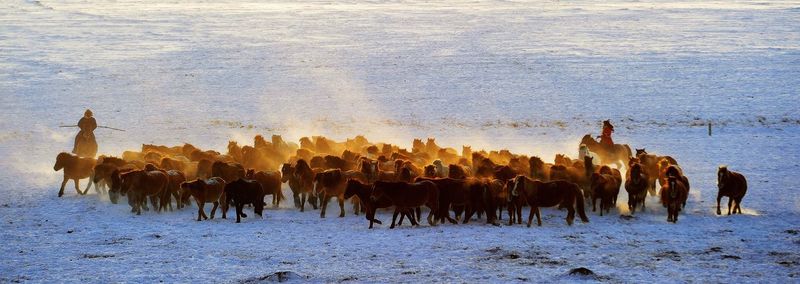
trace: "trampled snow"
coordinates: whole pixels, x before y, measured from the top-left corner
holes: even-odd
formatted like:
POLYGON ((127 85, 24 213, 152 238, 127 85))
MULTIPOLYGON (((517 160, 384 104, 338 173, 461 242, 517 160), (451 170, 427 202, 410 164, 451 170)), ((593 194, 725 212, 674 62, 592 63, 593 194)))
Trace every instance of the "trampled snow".
POLYGON ((276 272, 289 271, 290 280, 320 282, 567 282, 591 280, 614 282, 729 282, 793 283, 800 274, 800 197, 796 175, 800 169, 800 1, 484 1, 431 3, 423 1, 242 1, 238 0, 116 1, 9 0, 0 2, 0 189, 0 282, 26 281, 37 282, 254 282, 276 280, 276 272), (584 133, 598 134, 603 118, 616 122, 615 141, 677 158, 692 183, 691 197, 677 224, 666 223, 666 211, 648 196, 647 211, 627 220, 614 210, 610 216, 589 215, 591 223, 566 226, 563 211, 544 209, 543 227, 493 226, 474 220, 471 224, 369 229, 362 215, 320 219, 317 211, 300 213, 288 206, 267 210, 263 219, 194 221, 196 210, 134 216, 126 205, 113 205, 98 195, 76 196, 69 183, 63 198, 56 198, 61 173, 51 170, 56 153, 71 149, 76 130, 57 126, 76 123, 85 108, 92 108, 99 123, 127 131, 96 130, 101 153, 117 154, 145 143, 176 145, 186 142, 222 151, 230 138, 250 145, 255 134, 281 134, 290 141, 306 135, 324 135, 339 140, 363 133, 368 139, 409 146, 412 138, 435 137, 440 146, 504 149, 551 159, 556 152, 577 156, 578 141, 584 133), (716 169, 720 163, 745 174, 750 184, 741 216, 715 215, 716 169), (567 272, 580 266, 593 270, 597 278, 570 276, 567 272), (707 136, 707 122, 713 125, 713 136, 707 136))

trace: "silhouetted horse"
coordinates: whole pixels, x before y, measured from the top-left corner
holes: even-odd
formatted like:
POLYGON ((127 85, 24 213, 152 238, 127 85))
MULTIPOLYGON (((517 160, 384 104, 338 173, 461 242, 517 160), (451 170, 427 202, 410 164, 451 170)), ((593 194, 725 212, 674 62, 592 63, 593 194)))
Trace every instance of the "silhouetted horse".
MULTIPOLYGON (((439 200, 439 191, 437 187, 433 182, 427 181, 422 181, 414 183, 398 182, 390 182, 376 181, 373 186, 373 191, 370 197, 370 201, 376 201, 387 197, 396 208, 393 217, 392 225, 389 228, 394 228, 396 219, 399 214, 423 205, 429 208, 430 212, 427 218, 430 225, 435 226, 436 224, 435 215, 438 210, 439 200)), ((416 224, 415 218, 411 218, 412 224, 416 224)))
POLYGON ((576 184, 566 181, 561 181, 543 182, 536 180, 532 180, 524 176, 517 176, 514 180, 514 185, 511 192, 512 196, 523 196, 526 202, 532 207, 528 219, 528 227, 531 226, 534 213, 537 218, 537 224, 541 227, 541 215, 539 207, 551 207, 559 205, 567 208, 568 212, 566 220, 568 225, 572 225, 574 219, 576 208, 580 217, 583 222, 589 222, 588 217, 586 216, 580 188, 576 184))
POLYGON ((464 209, 468 203, 467 192, 464 180, 449 178, 433 178, 417 177, 414 182, 426 181, 430 181, 434 183, 439 190, 438 219, 439 222, 444 222, 445 219, 453 224, 459 223, 448 214, 451 206, 458 216, 464 209))
MULTIPOLYGON (((242 179, 237 179, 236 181, 230 182, 224 187, 225 197, 225 204, 234 204, 236 211, 236 223, 240 223, 242 218, 246 218, 247 216, 243 211, 244 204, 252 204, 254 209, 254 213, 263 217, 264 195, 262 187, 257 181, 242 179)), ((228 206, 224 205, 222 209, 224 218, 228 206)))
POLYGON ((63 178, 58 195, 60 198, 64 193, 64 188, 68 180, 73 180, 75 185, 76 192, 80 195, 85 195, 92 184, 91 180, 84 191, 82 193, 79 188, 79 180, 93 176, 93 171, 95 164, 95 159, 80 157, 79 156, 64 152, 57 154, 54 171, 58 171, 63 169, 63 178))
POLYGON ((733 214, 737 213, 741 214, 740 204, 747 191, 747 182, 745 177, 741 174, 730 170, 725 166, 719 167, 717 175, 718 179, 717 212, 718 216, 721 214, 720 205, 721 198, 724 196, 729 196, 728 209, 728 215, 731 214, 732 203, 735 202, 735 207, 733 207, 733 214))

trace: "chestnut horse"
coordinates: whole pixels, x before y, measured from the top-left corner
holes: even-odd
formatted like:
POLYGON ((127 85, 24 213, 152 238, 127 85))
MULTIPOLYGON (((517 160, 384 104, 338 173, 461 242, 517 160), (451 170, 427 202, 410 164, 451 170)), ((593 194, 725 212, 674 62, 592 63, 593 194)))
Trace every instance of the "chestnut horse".
POLYGON ((171 200, 173 197, 176 201, 176 205, 179 209, 183 207, 182 202, 180 198, 180 194, 181 184, 187 180, 183 172, 176 170, 169 170, 165 172, 169 179, 166 189, 161 193, 160 200, 159 210, 166 210, 173 211, 171 200))
POLYGON ((625 183, 625 189, 628 194, 628 206, 632 214, 635 213, 637 205, 641 204, 642 210, 645 210, 645 199, 647 195, 648 185, 648 177, 644 174, 643 169, 641 164, 637 162, 630 163, 630 168, 629 175, 625 183))
MULTIPOLYGON (((433 182, 427 181, 422 181, 414 183, 398 182, 390 182, 376 181, 373 186, 373 192, 369 198, 373 202, 387 197, 396 208, 393 214, 393 220, 390 228, 394 228, 396 219, 399 214, 424 205, 431 209, 427 218, 429 225, 434 226, 436 225, 435 215, 438 211, 439 199, 439 191, 437 187, 433 182)), ((412 225, 417 223, 412 217, 412 225)))
POLYGON ((209 217, 214 220, 215 212, 221 202, 224 209, 221 210, 224 218, 226 218, 227 205, 225 202, 226 199, 224 193, 225 181, 218 177, 213 177, 207 180, 197 179, 193 181, 181 183, 180 188, 194 198, 198 208, 198 216, 197 221, 206 220, 210 218, 204 213, 204 204, 208 202, 214 203, 209 217))
POLYGON ((533 180, 521 175, 514 178, 514 185, 511 192, 512 196, 522 196, 531 207, 527 225, 531 226, 534 214, 536 215, 538 226, 541 226, 541 215, 539 207, 551 207, 559 205, 568 209, 566 221, 568 225, 572 225, 575 215, 576 208, 581 219, 584 223, 589 222, 588 218, 585 213, 581 190, 578 185, 571 182, 561 180, 549 182, 544 182, 537 180, 533 180))
POLYGON ((264 191, 265 195, 272 195, 272 203, 274 207, 279 207, 280 201, 284 199, 283 194, 281 190, 281 185, 282 177, 280 172, 274 171, 259 171, 257 172, 253 169, 249 169, 246 174, 246 178, 258 181, 264 191))
POLYGON ((620 169, 625 166, 629 158, 632 157, 632 152, 629 146, 625 144, 614 144, 610 148, 605 145, 600 144, 599 142, 592 138, 592 136, 587 134, 581 140, 580 144, 585 144, 590 151, 597 154, 600 160, 600 164, 608 165, 609 164, 615 164, 620 169))
POLYGON ((95 160, 90 158, 79 157, 79 156, 64 152, 62 152, 57 155, 54 167, 54 172, 63 169, 63 178, 58 195, 59 197, 63 196, 65 186, 68 180, 73 180, 75 185, 76 192, 80 195, 85 195, 92 184, 91 179, 86 188, 82 193, 79 188, 79 180, 92 177, 94 172, 95 160))
POLYGON ((732 203, 735 202, 735 207, 733 207, 733 214, 737 213, 741 214, 740 204, 747 191, 747 182, 745 177, 741 174, 730 170, 725 166, 720 166, 717 174, 718 180, 717 211, 717 215, 721 215, 720 204, 721 199, 724 195, 729 197, 728 208, 728 215, 731 215, 731 211, 732 203))

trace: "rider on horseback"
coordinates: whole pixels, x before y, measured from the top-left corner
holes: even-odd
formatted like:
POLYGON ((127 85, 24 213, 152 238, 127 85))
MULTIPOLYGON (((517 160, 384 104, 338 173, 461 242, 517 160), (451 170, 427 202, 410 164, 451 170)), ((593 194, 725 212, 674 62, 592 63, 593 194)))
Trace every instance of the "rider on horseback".
POLYGON ((603 127, 601 136, 599 136, 600 142, 600 144, 607 148, 608 149, 613 148, 614 143, 611 137, 611 136, 614 131, 614 127, 613 126, 610 122, 610 120, 604 120, 603 123, 603 127))

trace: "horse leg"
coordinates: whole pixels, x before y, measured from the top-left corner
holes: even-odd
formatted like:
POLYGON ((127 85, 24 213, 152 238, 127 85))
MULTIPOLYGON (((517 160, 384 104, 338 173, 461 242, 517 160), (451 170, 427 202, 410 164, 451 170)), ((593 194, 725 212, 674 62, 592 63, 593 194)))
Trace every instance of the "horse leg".
POLYGON ((538 226, 541 226, 542 225, 541 220, 541 214, 539 208, 540 207, 536 207, 536 214, 538 226))
POLYGON ((430 226, 436 226, 437 224, 434 215, 435 210, 431 209, 431 210, 427 218, 428 222, 430 226))
POLYGON ((517 220, 517 224, 522 224, 522 207, 524 207, 520 204, 519 204, 515 206, 516 208, 517 220))
POLYGON ((340 213, 339 217, 341 218, 345 216, 344 199, 342 196, 338 196, 337 198, 339 205, 340 209, 340 213))
POLYGON ((293 201, 295 205, 295 208, 300 208, 301 206, 301 200, 300 193, 296 191, 292 190, 293 197, 293 201))
POLYGON ((161 204, 163 204, 163 200, 159 200, 159 196, 156 194, 157 195, 153 195, 149 196, 149 197, 151 204, 156 212, 160 213, 163 206, 160 205, 161 204), (158 202, 159 205, 156 203, 158 202))
POLYGON ((79 188, 79 179, 73 179, 75 187, 75 189, 79 196, 80 195, 84 195, 84 194, 79 188))
POLYGON ((210 218, 213 219, 214 219, 215 215, 215 211, 216 211, 219 205, 219 203, 220 202, 217 201, 213 202, 213 206, 211 211, 211 215, 210 218))
POLYGON ((320 199, 321 203, 319 204, 320 206, 320 216, 321 218, 325 218, 326 211, 327 205, 329 201, 329 196, 328 198, 327 194, 324 194, 322 198, 320 199))
POLYGON ((571 205, 567 206, 566 206, 568 211, 567 218, 567 223, 570 227, 572 225, 574 220, 575 214, 575 210, 573 206, 571 205))
POLYGON ((738 214, 742 214, 740 205, 742 198, 743 197, 738 197, 740 198, 736 198, 735 202, 736 202, 734 210, 734 212, 737 212, 738 210, 738 214))
POLYGON ((527 227, 531 227, 532 221, 537 207, 533 205, 531 205, 531 209, 528 218, 527 227))
POLYGON ((240 202, 236 202, 235 206, 236 208, 236 214, 237 218, 236 223, 240 223, 241 222, 241 218, 244 214, 243 213, 243 208, 244 204, 240 202))
POLYGON ((301 212, 304 212, 304 206, 306 202, 306 193, 302 193, 298 195, 300 196, 299 204, 300 205, 299 207, 301 212))
POLYGON ((201 217, 207 219, 204 212, 204 202, 202 203, 198 200, 197 199, 196 203, 198 206, 198 216, 197 221, 201 221, 201 217))
MULTIPOLYGON (((87 186, 83 192, 82 195, 86 195, 93 184, 91 177, 90 176, 90 180, 87 182, 87 186)), ((95 190, 98 191, 98 195, 99 193, 97 186, 95 186, 95 190)))
POLYGON ((421 221, 421 207, 416 207, 416 221, 419 222, 421 221))
POLYGON ((391 229, 395 228, 395 222, 398 215, 400 209, 396 207, 394 212, 393 215, 392 222, 390 228, 391 229))
POLYGON ((62 197, 64 193, 65 186, 68 181, 67 177, 65 176, 63 179, 58 195, 58 197, 62 197))
POLYGON ((728 211, 727 215, 731 215, 731 211, 733 200, 733 198, 729 197, 728 207, 728 211))

